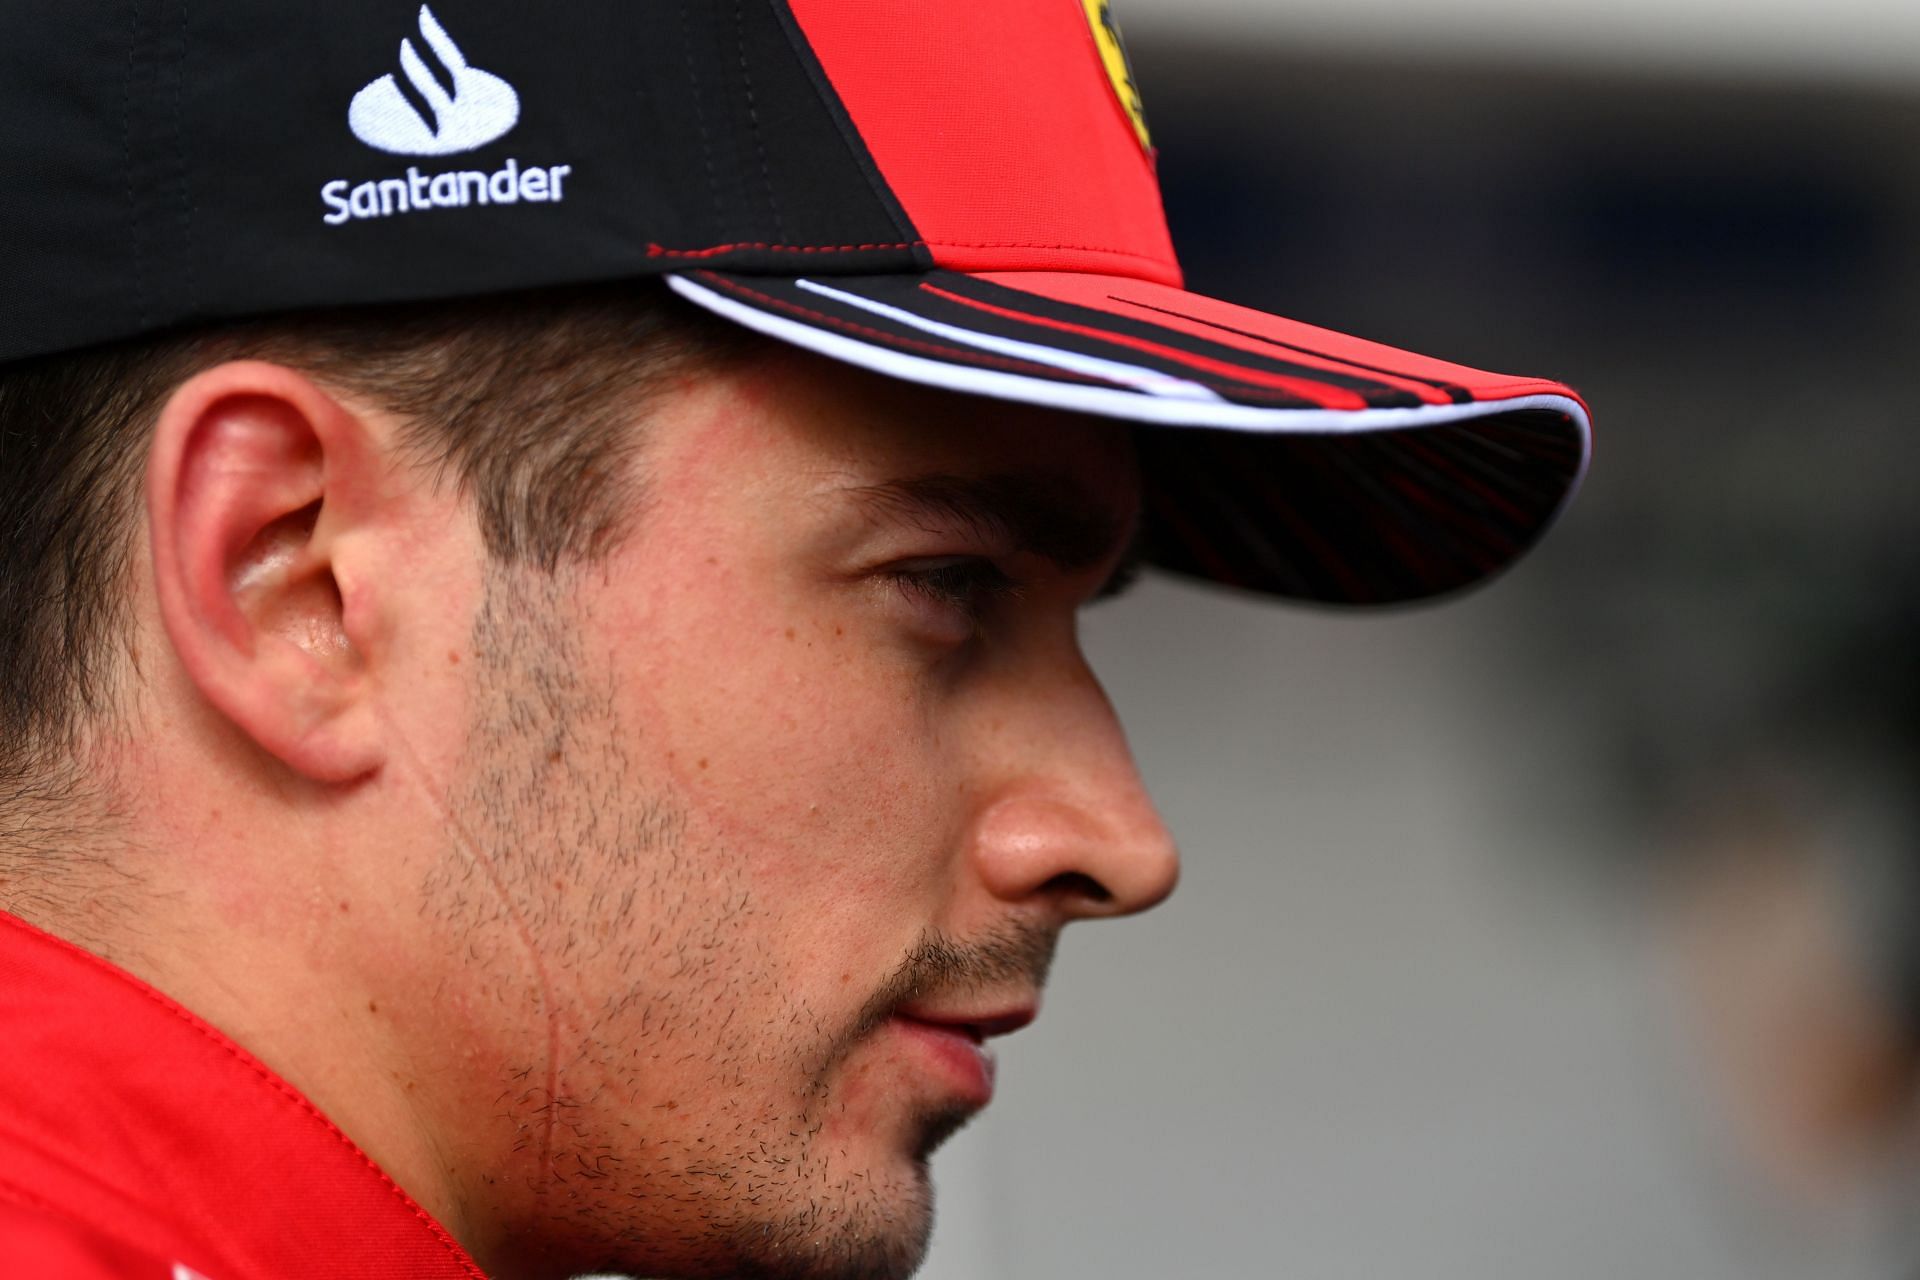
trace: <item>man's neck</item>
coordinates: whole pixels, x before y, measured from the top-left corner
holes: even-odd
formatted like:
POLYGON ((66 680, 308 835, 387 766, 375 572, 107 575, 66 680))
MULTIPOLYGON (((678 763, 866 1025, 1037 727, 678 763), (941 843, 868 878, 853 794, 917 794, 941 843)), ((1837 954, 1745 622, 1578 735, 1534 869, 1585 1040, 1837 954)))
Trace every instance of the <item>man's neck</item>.
MULTIPOLYGON (((185 889, 166 888, 98 853, 64 850, 52 856, 0 859, 0 910, 107 961, 164 994, 228 1036, 300 1091, 456 1239, 466 1244, 473 1234, 455 1178, 467 1161, 438 1142, 440 1128, 415 1100, 431 1095, 406 1068, 413 1060, 397 1025, 422 1012, 390 996, 383 1006, 380 992, 340 962, 353 949, 319 941, 316 921, 268 935, 238 927, 185 889)), ((350 899, 332 903, 335 915, 351 915, 350 899)))

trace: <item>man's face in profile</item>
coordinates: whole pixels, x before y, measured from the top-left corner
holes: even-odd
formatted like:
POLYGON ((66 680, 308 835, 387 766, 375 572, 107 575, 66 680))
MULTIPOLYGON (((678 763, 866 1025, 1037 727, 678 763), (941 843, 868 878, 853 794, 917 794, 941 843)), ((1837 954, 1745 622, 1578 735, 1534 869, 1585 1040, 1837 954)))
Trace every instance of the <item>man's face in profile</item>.
POLYGON ((655 1274, 902 1277, 919 1262, 931 1221, 925 1157, 990 1095, 993 1069, 981 1042, 1031 1019, 1058 932, 1069 920, 1149 907, 1173 888, 1176 860, 1076 638, 1076 617, 1121 571, 1138 517, 1138 485, 1125 430, 1038 410, 933 393, 787 355, 669 392, 641 426, 640 506, 623 546, 591 570, 493 575, 474 630, 465 743, 445 797, 447 848, 427 879, 427 906, 451 952, 440 1008, 468 1037, 470 1064, 514 1127, 512 1172, 533 1195, 524 1231, 582 1242, 581 1263, 655 1274))

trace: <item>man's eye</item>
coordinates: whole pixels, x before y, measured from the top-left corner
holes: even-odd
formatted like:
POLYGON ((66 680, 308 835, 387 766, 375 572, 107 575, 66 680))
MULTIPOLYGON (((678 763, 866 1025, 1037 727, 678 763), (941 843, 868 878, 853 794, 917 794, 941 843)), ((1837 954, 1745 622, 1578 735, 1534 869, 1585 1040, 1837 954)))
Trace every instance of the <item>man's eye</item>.
POLYGON ((890 570, 888 576, 903 593, 918 601, 927 601, 957 610, 976 620, 996 601, 1016 593, 1018 584, 991 560, 977 557, 953 557, 900 566, 890 570))

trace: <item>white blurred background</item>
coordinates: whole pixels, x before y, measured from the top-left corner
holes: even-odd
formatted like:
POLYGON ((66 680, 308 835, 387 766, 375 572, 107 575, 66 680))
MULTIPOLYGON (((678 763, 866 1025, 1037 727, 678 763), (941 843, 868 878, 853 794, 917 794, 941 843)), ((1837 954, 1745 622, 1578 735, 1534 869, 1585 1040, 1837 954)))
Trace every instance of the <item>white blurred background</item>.
MULTIPOLYGON (((1701 876, 1694 849, 1752 754, 1797 780, 1853 775, 1778 707, 1887 600, 1920 593, 1906 548, 1920 545, 1913 384, 1920 327, 1920 4, 1910 0, 1435 0, 1124 0, 1119 8, 1156 135, 1175 233, 1194 288, 1472 364, 1569 380, 1593 400, 1600 448, 1587 493, 1541 551, 1493 587, 1435 610, 1354 618, 1282 609, 1159 578, 1088 617, 1089 644, 1187 860, 1181 891, 1152 917, 1070 930, 1041 1022, 1004 1045, 999 1100, 936 1161, 941 1210, 930 1280, 1422 1277, 1426 1280, 1910 1280, 1920 1196, 1900 1154, 1905 1058, 1875 1076, 1821 1055, 1856 1024, 1908 1043, 1872 964, 1905 926, 1862 940, 1814 890, 1754 898, 1756 855, 1738 839, 1731 877, 1701 876), (1706 881, 1720 922, 1705 943, 1690 883, 1706 881)), ((1857 885, 1863 846, 1842 842, 1837 883, 1857 885)), ((1861 803, 1898 809, 1905 781, 1861 803)))

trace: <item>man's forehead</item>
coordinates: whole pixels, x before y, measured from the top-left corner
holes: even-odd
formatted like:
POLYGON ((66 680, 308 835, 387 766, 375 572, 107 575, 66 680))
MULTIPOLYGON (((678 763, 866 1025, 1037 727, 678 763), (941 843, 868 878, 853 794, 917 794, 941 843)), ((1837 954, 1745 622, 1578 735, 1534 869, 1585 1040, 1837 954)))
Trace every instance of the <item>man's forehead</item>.
POLYGON ((957 527, 986 541, 1007 541, 1073 572, 1097 565, 1130 539, 1138 505, 1132 488, 1095 487, 1073 473, 1037 467, 972 475, 934 473, 845 486, 838 491, 876 521, 900 522, 931 530, 957 527))
POLYGON ((719 399, 690 421, 686 441, 690 458, 735 468, 743 481, 770 484, 817 499, 856 502, 879 516, 940 512, 950 516, 1025 517, 1052 507, 1097 508, 1107 523, 1131 524, 1140 486, 1130 427, 1078 414, 929 388, 838 365, 804 353, 769 352, 770 358, 720 375, 719 399))
POLYGON ((1127 424, 1082 414, 923 385, 846 366, 806 353, 796 353, 765 368, 762 395, 775 397, 775 403, 823 426, 834 445, 894 456, 900 464, 961 474, 1047 465, 1072 469, 1101 464, 1116 468, 1131 455, 1131 435, 1127 424))

